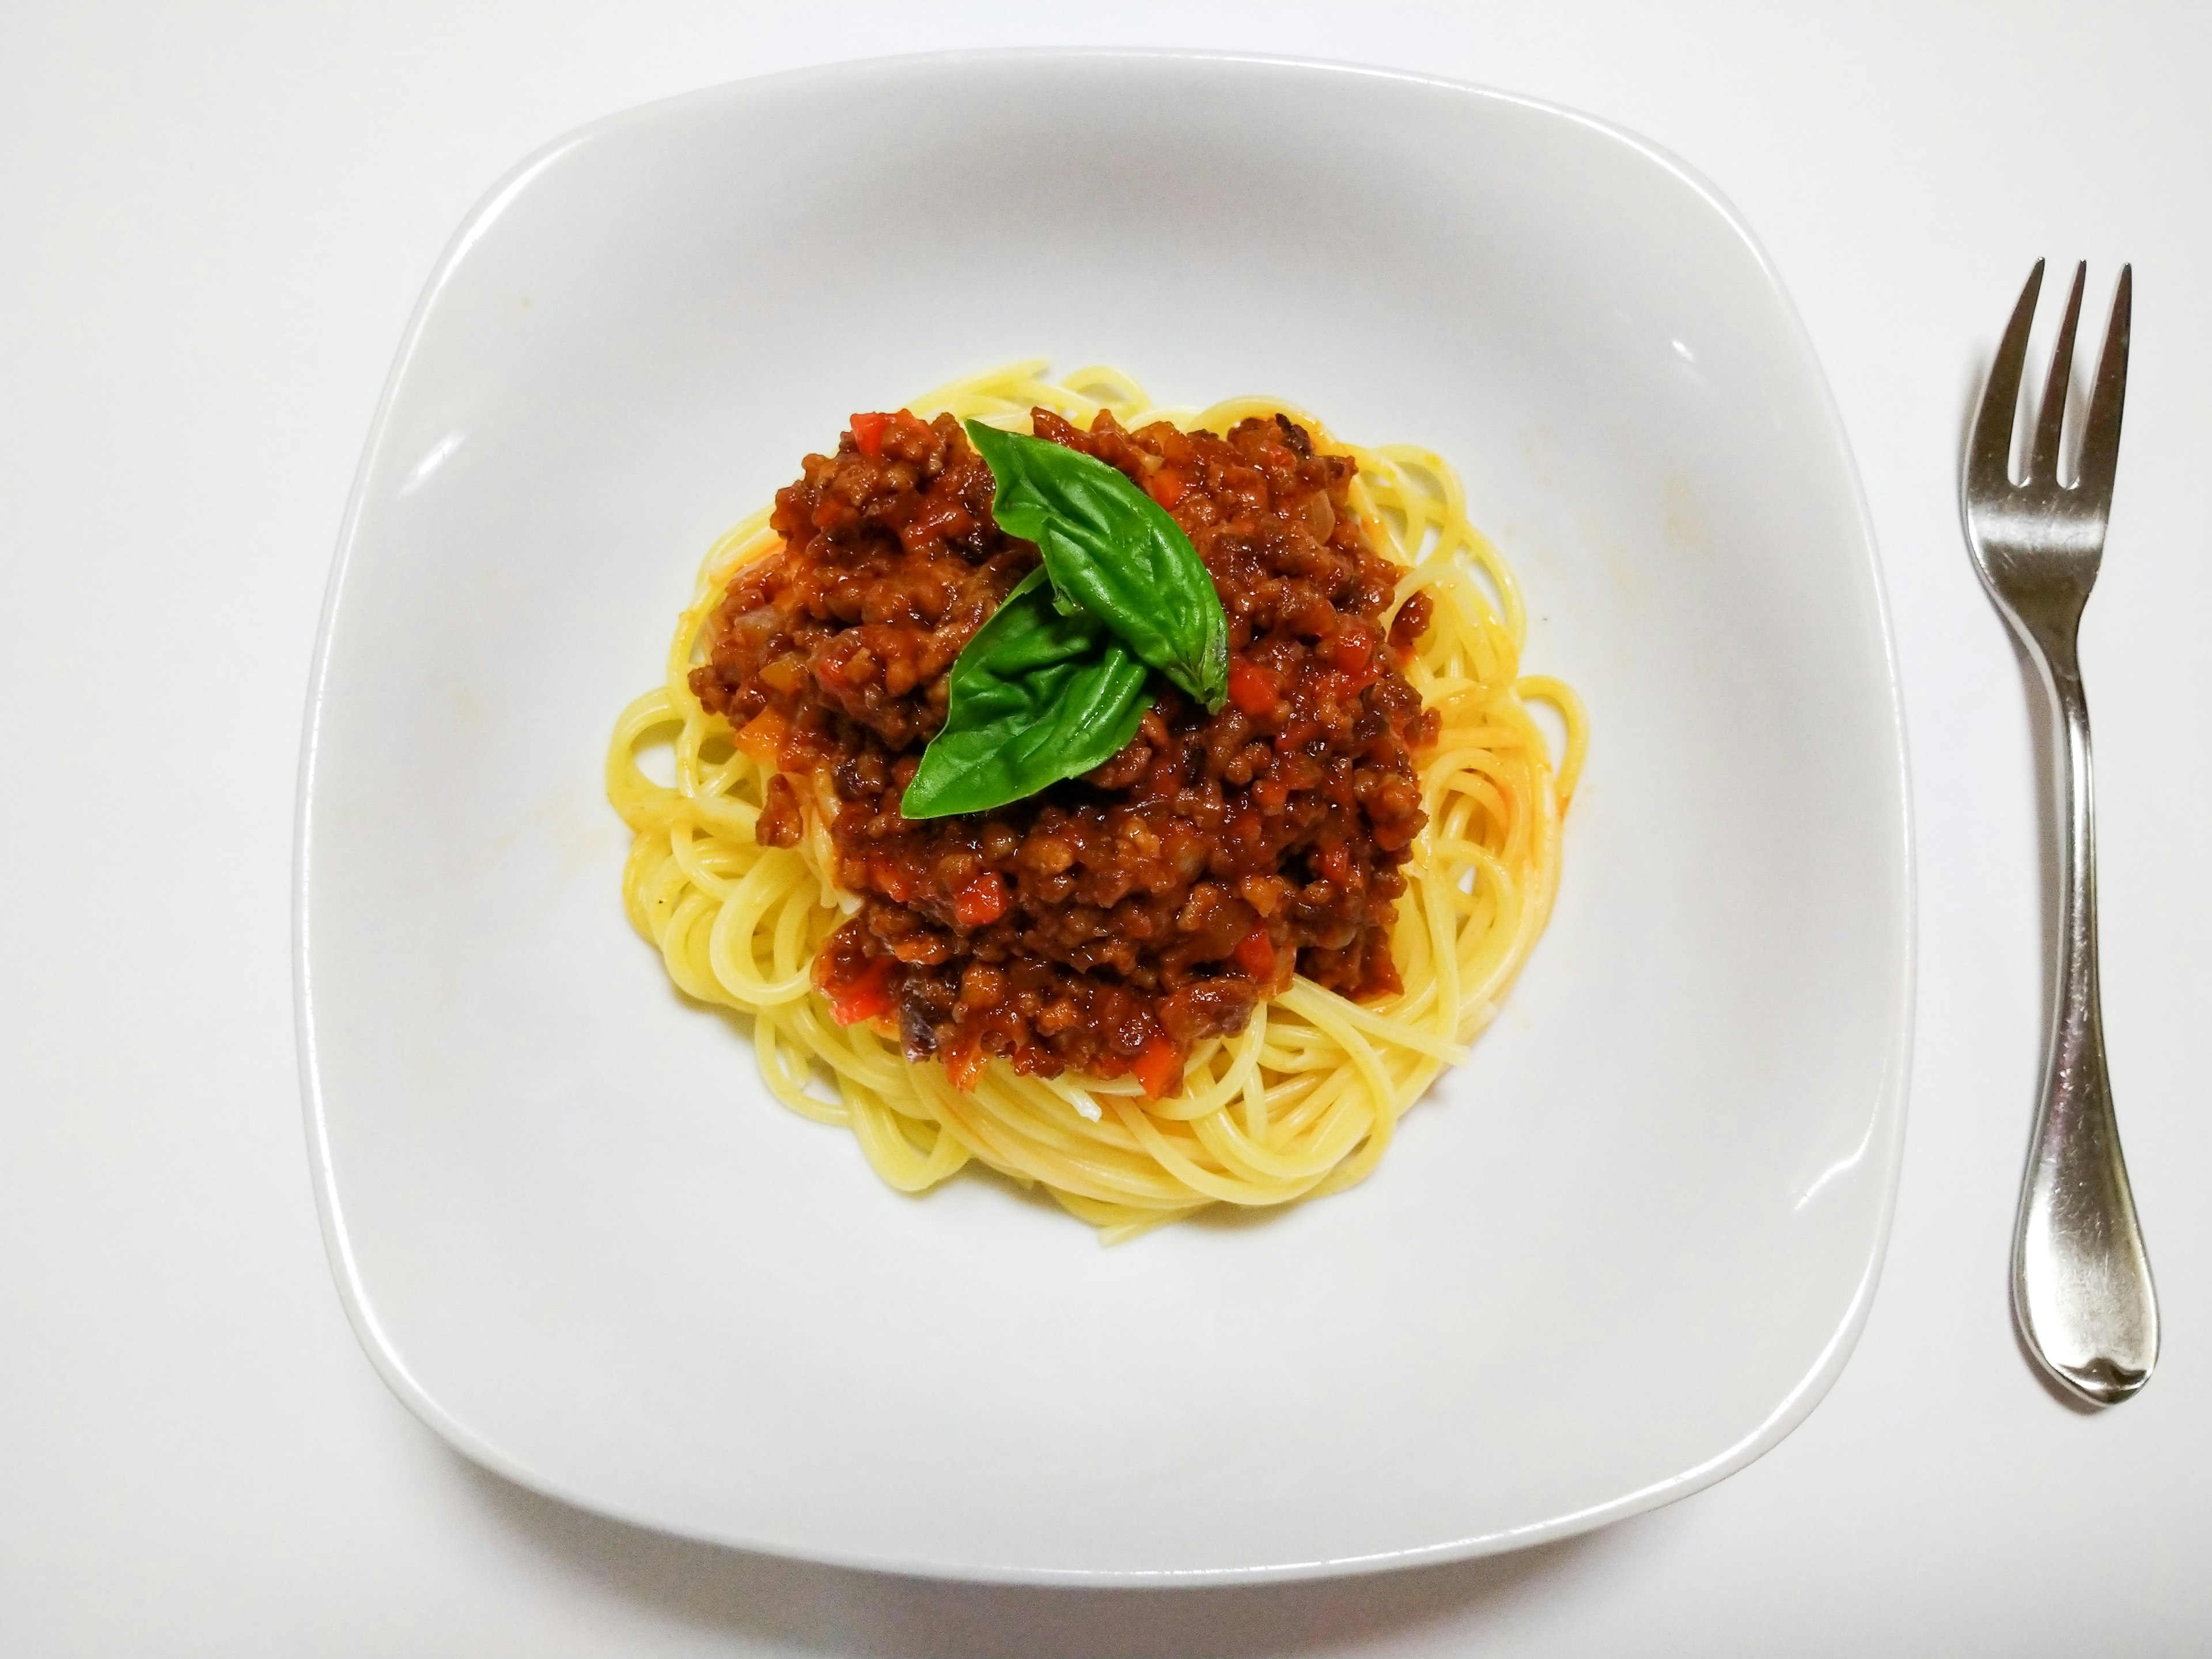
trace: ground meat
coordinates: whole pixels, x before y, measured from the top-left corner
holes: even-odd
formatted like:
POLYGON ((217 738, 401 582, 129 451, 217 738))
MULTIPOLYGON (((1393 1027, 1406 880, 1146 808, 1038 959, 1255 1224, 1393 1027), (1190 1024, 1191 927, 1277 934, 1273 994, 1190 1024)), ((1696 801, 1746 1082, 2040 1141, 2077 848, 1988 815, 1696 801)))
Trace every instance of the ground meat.
MULTIPOLYGON (((1370 544, 1345 495, 1355 468, 1286 418, 1244 420, 1223 436, 1157 423, 1128 432, 1102 413, 1087 433, 1039 409, 1036 435, 1097 456, 1146 489, 1190 534, 1230 619, 1230 701, 1213 716, 1156 677, 1157 701, 1127 749, 1090 775, 988 813, 911 823, 898 813, 900 794, 945 713, 947 671, 962 646, 1036 562, 1035 548, 996 529, 990 473, 951 416, 858 416, 833 456, 807 456, 800 479, 778 494, 772 523, 784 547, 740 572, 710 623, 708 660, 690 676, 694 692, 790 775, 825 775, 836 799, 836 879, 864 902, 820 953, 815 972, 842 1017, 892 1018, 910 1060, 938 1059, 964 1085, 992 1054, 1024 1073, 1139 1076, 1151 1094, 1176 1092, 1192 1044, 1243 1030, 1253 1006, 1298 972, 1354 998, 1399 988, 1388 939, 1410 844, 1425 823, 1413 753, 1435 739, 1435 722, 1399 669, 1429 620, 1425 597, 1410 599, 1386 634, 1379 620, 1399 574, 1370 544)), ((802 798, 779 775, 759 823, 764 844, 795 844, 802 798)))

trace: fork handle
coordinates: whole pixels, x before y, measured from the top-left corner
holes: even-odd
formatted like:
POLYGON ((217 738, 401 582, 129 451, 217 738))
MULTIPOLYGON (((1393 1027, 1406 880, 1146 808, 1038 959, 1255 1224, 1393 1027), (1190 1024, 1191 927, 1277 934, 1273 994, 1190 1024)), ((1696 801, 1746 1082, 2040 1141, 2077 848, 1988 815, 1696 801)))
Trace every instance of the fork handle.
POLYGON ((2071 628, 2063 637, 2031 641, 2052 710, 2061 844, 2057 992, 2042 1086, 2015 1229, 2013 1281, 2014 1313, 2026 1344, 2054 1379, 2084 1401, 2106 1406, 2130 1397, 2148 1380, 2158 1356, 2159 1330, 2154 1291, 2122 1152, 2107 1074, 2099 998, 2091 743, 2087 704, 2071 628))

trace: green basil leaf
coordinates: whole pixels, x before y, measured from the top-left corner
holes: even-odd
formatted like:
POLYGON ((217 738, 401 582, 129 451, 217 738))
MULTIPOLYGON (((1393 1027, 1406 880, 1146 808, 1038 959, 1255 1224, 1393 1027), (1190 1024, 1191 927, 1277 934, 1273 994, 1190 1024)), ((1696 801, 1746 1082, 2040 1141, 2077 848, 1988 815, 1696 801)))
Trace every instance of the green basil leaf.
POLYGON ((1133 654, 1218 713, 1226 696, 1227 623, 1221 601, 1191 542, 1169 514, 1119 471, 1085 454, 1042 440, 1006 433, 969 419, 965 428, 995 478, 994 515, 1002 531, 1036 544, 1063 612, 1079 606, 1106 623, 1133 654))
POLYGON ((947 722, 926 747, 919 769, 903 793, 900 811, 910 820, 990 810, 1034 795, 1053 782, 1081 775, 1113 758, 1133 737, 1151 700, 1146 694, 1147 671, 1095 616, 1059 612, 1043 568, 1025 578, 963 647, 950 672, 947 722))

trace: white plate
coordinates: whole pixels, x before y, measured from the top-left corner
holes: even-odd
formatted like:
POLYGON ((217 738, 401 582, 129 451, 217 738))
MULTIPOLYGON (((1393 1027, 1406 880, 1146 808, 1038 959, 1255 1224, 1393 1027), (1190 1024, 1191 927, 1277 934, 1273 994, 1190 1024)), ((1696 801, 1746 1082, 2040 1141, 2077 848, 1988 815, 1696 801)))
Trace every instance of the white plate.
POLYGON ((642 1523, 768 1551, 932 1573, 1039 1581, 1289 1577, 1466 1555, 1568 1534, 1696 1490, 1759 1455, 1807 1413, 1844 1363, 1874 1288, 1898 1171, 1911 957, 1902 731, 1875 554, 1848 448, 1803 330, 1748 231, 1694 175, 1617 129, 1516 98, 1372 71, 1195 57, 1022 54, 873 63, 730 86, 603 120, 529 160, 473 212, 429 283, 376 419, 337 555, 307 728, 299 845, 298 980, 308 1121, 336 1277, 368 1352, 402 1399, 465 1453, 530 1486, 642 1523), (702 550, 863 409, 1024 355, 1125 365, 1169 402, 1273 391, 1361 441, 1421 441, 1455 459, 1531 598, 1529 664, 1583 690, 1595 732, 1554 922, 1504 1012, 1358 1190, 1250 1224, 1181 1225, 1111 1250, 1055 1209, 972 1176, 920 1200, 885 1190, 849 1139, 773 1104, 735 1026, 679 1000, 617 902, 626 835, 601 797, 602 750, 617 711, 653 679, 702 550))

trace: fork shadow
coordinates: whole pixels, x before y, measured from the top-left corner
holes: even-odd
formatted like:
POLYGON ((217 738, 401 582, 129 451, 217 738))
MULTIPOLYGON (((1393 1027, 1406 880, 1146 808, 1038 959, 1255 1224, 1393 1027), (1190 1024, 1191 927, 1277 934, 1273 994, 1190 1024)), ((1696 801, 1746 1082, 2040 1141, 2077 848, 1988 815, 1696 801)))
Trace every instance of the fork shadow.
POLYGON ((1503 1555, 1356 1577, 1279 1584, 1176 1589, 1097 1589, 992 1585, 915 1578, 785 1559, 661 1534, 583 1511, 526 1490, 442 1448, 473 1499, 517 1539, 626 1601, 683 1625, 766 1648, 866 1659, 1036 1659, 1075 1653, 1103 1659, 1156 1659, 1198 1654, 1235 1659, 1336 1650, 1362 1641, 1498 1616, 1569 1578, 1585 1577, 1622 1547, 1622 1525, 1503 1555))

